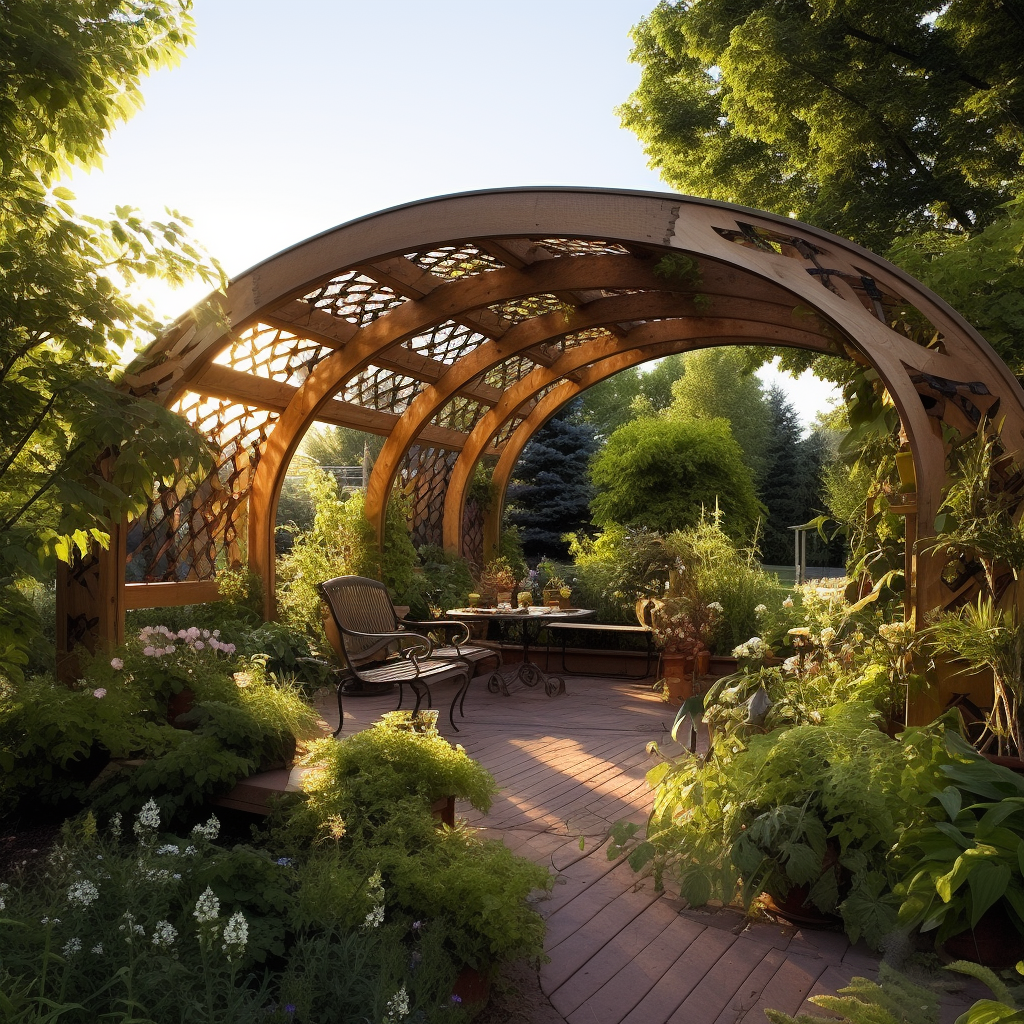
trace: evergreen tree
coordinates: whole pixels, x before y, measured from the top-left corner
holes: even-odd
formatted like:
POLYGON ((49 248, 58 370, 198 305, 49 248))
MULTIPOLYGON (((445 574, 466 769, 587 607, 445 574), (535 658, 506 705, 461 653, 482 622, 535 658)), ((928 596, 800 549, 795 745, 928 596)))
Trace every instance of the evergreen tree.
POLYGON ((767 516, 762 528, 760 544, 762 559, 766 564, 779 565, 792 563, 794 549, 792 528, 810 520, 808 501, 815 489, 805 476, 810 469, 797 415, 781 388, 774 386, 768 391, 769 427, 765 449, 765 473, 760 496, 767 510, 767 516))
POLYGON ((542 556, 559 559, 568 557, 568 545, 561 540, 564 534, 588 529, 591 521, 589 505, 594 493, 588 474, 589 460, 598 447, 594 425, 581 419, 578 400, 570 409, 551 419, 526 445, 518 462, 508 493, 510 507, 507 513, 509 523, 518 527, 525 555, 530 558, 542 556))

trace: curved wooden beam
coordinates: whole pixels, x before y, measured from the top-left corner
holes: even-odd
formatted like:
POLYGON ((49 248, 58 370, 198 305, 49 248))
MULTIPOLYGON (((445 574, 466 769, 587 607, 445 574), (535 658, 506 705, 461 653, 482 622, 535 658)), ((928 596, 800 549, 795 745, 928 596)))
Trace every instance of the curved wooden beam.
MULTIPOLYGON (((736 297, 713 299, 697 313, 691 296, 667 291, 628 294, 598 299, 581 306, 569 320, 562 311, 544 314, 518 324, 499 340, 483 343, 450 367, 437 383, 423 389, 406 410, 398 427, 389 437, 377 459, 367 489, 365 513, 378 534, 382 536, 387 499, 407 452, 438 412, 474 378, 485 373, 513 355, 582 330, 632 321, 690 316, 698 322, 729 318, 735 335, 748 337, 752 342, 778 328, 800 331, 804 339, 812 335, 807 323, 795 315, 791 304, 773 304, 736 297), (747 321, 749 328, 740 327, 741 321, 747 321)), ((828 350, 827 342, 818 350, 828 350)))
POLYGON ((467 437, 449 477, 445 499, 443 526, 444 547, 451 552, 461 554, 465 495, 480 457, 484 455, 504 423, 552 382, 575 370, 600 362, 611 373, 667 355, 712 345, 759 344, 790 346, 822 352, 831 351, 831 343, 814 334, 776 326, 754 326, 748 321, 694 318, 685 320, 663 320, 638 326, 622 337, 606 336, 565 352, 550 368, 538 368, 507 390, 499 402, 479 420, 467 437), (608 359, 628 352, 631 358, 618 369, 612 369, 608 359))

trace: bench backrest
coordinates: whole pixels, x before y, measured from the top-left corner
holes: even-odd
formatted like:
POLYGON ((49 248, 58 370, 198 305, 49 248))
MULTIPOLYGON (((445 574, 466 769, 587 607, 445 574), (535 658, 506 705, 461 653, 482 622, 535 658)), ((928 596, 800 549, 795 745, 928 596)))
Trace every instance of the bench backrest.
POLYGON ((357 636, 352 633, 376 634, 393 633, 401 629, 386 587, 378 581, 356 576, 340 576, 322 583, 318 587, 340 635, 343 650, 337 652, 351 663, 358 664, 376 658, 385 658, 388 646, 397 643, 393 638, 378 638, 357 636))

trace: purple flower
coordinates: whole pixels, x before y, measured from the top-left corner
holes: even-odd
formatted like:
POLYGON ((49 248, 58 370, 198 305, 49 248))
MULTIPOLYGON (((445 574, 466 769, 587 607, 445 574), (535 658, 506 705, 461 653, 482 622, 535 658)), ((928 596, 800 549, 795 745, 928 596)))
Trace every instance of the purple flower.
POLYGON ((290 1017, 294 1015, 296 1011, 296 1004, 286 1004, 284 1007, 284 1012, 290 1017))
POLYGON ((455 1004, 461 1004, 462 1000, 460 996, 454 993, 451 997, 451 1002, 455 1004))

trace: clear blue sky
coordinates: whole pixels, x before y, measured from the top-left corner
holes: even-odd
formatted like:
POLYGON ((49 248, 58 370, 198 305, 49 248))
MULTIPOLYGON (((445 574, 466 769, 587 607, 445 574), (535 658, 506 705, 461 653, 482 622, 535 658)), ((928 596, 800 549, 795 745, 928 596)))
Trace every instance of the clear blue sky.
MULTIPOLYGON (((111 137, 103 171, 76 175, 71 183, 84 213, 107 214, 117 203, 134 205, 155 218, 169 205, 192 218, 196 235, 233 276, 285 247, 352 218, 427 196, 494 187, 549 184, 667 190, 644 156, 636 137, 621 128, 613 109, 627 98, 639 80, 639 66, 629 63, 629 28, 652 9, 656 0, 430 0, 195 0, 196 44, 180 66, 144 81, 145 108, 111 137)), ((826 402, 827 386, 781 378, 806 423, 826 402)), ((203 294, 201 289, 152 295, 159 312, 170 320, 203 294)))

